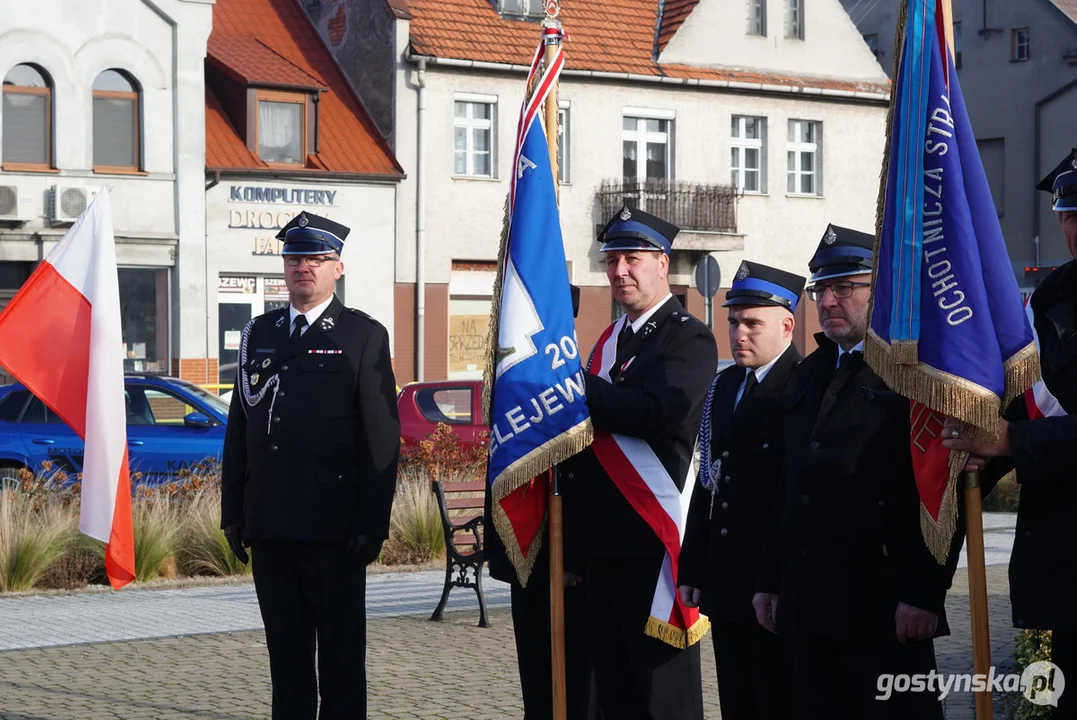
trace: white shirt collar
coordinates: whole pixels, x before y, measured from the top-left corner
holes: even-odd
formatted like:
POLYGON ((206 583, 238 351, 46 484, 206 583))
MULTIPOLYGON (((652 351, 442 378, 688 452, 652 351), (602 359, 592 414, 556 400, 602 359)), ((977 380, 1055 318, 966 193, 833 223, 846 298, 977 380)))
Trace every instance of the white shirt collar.
POLYGON ((842 355, 853 352, 859 352, 863 353, 864 341, 859 341, 851 350, 847 351, 839 345, 839 353, 837 359, 836 367, 840 366, 840 363, 842 355))
POLYGON ((644 325, 669 299, 673 297, 671 291, 664 298, 649 309, 633 322, 631 322, 632 329, 634 333, 638 333, 644 325))
MULTIPOLYGON (((788 349, 789 345, 787 345, 777 356, 765 365, 753 370, 756 378, 757 383, 761 384, 766 376, 788 349)), ((745 375, 745 382, 747 378, 747 372, 745 375)))
POLYGON ((309 327, 315 323, 336 296, 330 294, 329 298, 305 313, 301 313, 292 305, 289 306, 290 319, 289 334, 294 330, 295 320, 300 314, 305 315, 309 327))

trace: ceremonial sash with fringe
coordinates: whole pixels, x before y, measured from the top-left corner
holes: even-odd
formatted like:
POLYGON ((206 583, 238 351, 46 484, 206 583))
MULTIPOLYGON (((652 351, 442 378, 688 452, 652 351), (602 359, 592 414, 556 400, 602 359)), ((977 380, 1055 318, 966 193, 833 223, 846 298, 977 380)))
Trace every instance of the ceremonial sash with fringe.
MULTIPOLYGON (((1034 386, 1024 393, 1024 397, 1029 418, 1034 420, 1046 417, 1053 417, 1064 416, 1068 414, 1050 391, 1041 377, 1034 386)), ((1035 326, 1030 297, 1025 304, 1025 309, 1029 324, 1032 329, 1033 338, 1038 355, 1041 350, 1037 332, 1035 326)))
MULTIPOLYGON (((665 554, 655 589, 645 633, 675 647, 685 648, 699 641, 709 628, 709 622, 698 610, 684 606, 677 591, 678 563, 693 485, 696 463, 692 463, 682 492, 677 486, 648 443, 642 439, 595 430, 592 448, 600 464, 621 493, 655 533, 665 548, 665 554)), ((609 372, 615 362, 617 338, 628 317, 623 315, 618 321, 606 329, 598 341, 588 366, 588 372, 609 381, 609 372)))

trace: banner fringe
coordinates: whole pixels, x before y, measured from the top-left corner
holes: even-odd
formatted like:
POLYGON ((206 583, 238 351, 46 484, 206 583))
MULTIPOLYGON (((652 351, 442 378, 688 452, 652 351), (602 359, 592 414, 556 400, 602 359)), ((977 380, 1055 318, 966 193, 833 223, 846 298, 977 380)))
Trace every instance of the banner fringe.
POLYGON ((649 617, 645 629, 645 634, 678 649, 685 649, 699 641, 710 628, 710 620, 705 616, 700 615, 697 621, 687 630, 678 628, 667 622, 654 617, 649 617))
POLYGON ((919 361, 918 348, 918 341, 914 340, 900 340, 892 343, 890 347, 890 358, 892 362, 901 365, 917 365, 919 361))
POLYGON ((1032 387, 1041 380, 1041 368, 1039 355, 1034 341, 1004 362, 1005 391, 1002 401, 1002 410, 1007 409, 1011 402, 1024 393, 1026 389, 1032 387))
POLYGON ((496 355, 499 339, 501 299, 505 261, 508 250, 508 243, 511 220, 509 195, 507 192, 504 205, 503 224, 499 244, 497 267, 492 295, 490 319, 488 327, 481 400, 482 404, 482 413, 488 428, 493 426, 490 415, 493 383, 494 384, 497 360, 496 355))
POLYGON ((921 533, 927 547, 939 565, 946 565, 957 525, 958 506, 957 499, 958 480, 967 460, 968 452, 951 452, 949 460, 949 470, 947 482, 940 507, 938 521, 935 520, 925 506, 921 502, 920 509, 921 533))
POLYGON ((495 481, 490 491, 494 493, 491 505, 495 529, 504 542, 506 553, 517 572, 517 576, 522 586, 526 586, 536 554, 541 547, 541 532, 536 535, 526 556, 522 552, 512 524, 500 503, 505 498, 515 492, 537 476, 554 466, 581 452, 591 445, 594 433, 590 418, 540 446, 527 455, 507 467, 495 481))

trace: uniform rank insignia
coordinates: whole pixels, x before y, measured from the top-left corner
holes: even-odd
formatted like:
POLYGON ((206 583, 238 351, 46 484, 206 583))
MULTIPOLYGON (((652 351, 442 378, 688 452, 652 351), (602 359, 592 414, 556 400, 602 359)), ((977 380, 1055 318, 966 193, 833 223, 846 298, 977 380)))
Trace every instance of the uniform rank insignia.
POLYGON ((649 321, 645 324, 642 335, 645 337, 652 333, 657 327, 657 323, 654 321, 649 321))
POLYGON ((258 373, 255 373, 250 376, 250 382, 252 386, 257 385, 259 381, 260 377, 258 373))
POLYGON ((269 358, 265 358, 267 359, 264 359, 261 365, 263 369, 268 368, 271 363, 271 359, 269 358))
POLYGON ((343 354, 343 350, 339 349, 312 349, 308 350, 308 354, 323 354, 332 355, 343 354))
POLYGON ((320 322, 321 328, 323 330, 331 330, 334 326, 335 322, 332 317, 323 317, 320 322))
POLYGON ((275 327, 279 328, 283 326, 285 321, 285 318, 282 314, 278 319, 275 324, 275 327))

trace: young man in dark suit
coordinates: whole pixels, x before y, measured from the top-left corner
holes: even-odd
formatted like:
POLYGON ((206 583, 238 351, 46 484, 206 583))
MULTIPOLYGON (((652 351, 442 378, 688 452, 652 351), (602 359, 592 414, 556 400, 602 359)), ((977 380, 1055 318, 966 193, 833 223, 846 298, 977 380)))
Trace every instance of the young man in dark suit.
POLYGON ((774 523, 775 498, 780 492, 783 435, 782 394, 790 371, 802 357, 792 343, 794 316, 806 278, 748 261, 742 262, 723 306, 728 307, 729 338, 735 364, 717 376, 706 399, 700 434, 700 479, 692 497, 680 561, 679 589, 683 601, 707 615, 712 624, 722 720, 795 720, 797 716, 795 694, 774 691, 774 678, 792 678, 792 660, 788 642, 758 624, 752 604, 762 545, 774 523))

